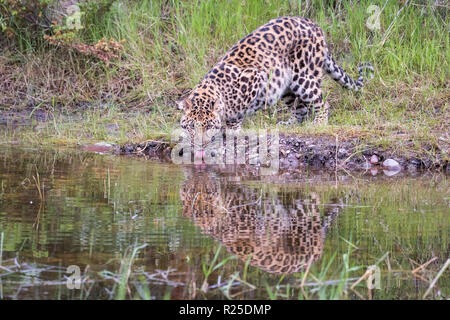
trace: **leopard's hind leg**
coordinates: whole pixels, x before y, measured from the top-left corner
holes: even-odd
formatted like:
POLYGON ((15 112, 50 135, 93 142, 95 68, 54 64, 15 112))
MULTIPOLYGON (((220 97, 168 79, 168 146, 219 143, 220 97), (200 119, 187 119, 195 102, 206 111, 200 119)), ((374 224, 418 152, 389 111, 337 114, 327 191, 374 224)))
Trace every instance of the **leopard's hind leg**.
POLYGON ((313 115, 315 124, 328 124, 329 107, 328 103, 324 103, 321 86, 322 80, 321 78, 322 76, 321 72, 310 74, 302 72, 302 76, 298 77, 296 82, 294 80, 290 87, 291 90, 294 95, 299 98, 301 102, 300 106, 307 106, 308 110, 306 117, 313 115))
POLYGON ((290 90, 284 94, 281 99, 286 106, 289 110, 291 114, 290 118, 286 121, 279 122, 279 124, 284 125, 291 125, 301 123, 308 117, 309 113, 309 106, 300 99, 301 98, 297 96, 290 90))
POLYGON ((285 125, 299 124, 303 122, 312 115, 314 116, 314 123, 321 124, 328 124, 329 106, 327 102, 323 101, 322 94, 318 95, 315 99, 310 99, 309 96, 310 95, 302 97, 294 94, 291 90, 282 97, 282 100, 291 112, 291 117, 286 121, 280 122, 280 124, 285 125), (306 101, 302 99, 312 100, 310 101, 306 101))

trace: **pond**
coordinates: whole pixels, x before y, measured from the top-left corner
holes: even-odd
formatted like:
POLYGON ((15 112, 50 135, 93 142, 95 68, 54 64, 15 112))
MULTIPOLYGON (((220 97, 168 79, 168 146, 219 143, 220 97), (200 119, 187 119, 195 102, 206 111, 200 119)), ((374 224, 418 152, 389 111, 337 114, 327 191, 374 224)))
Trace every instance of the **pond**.
POLYGON ((449 256, 449 189, 446 175, 437 172, 410 175, 400 173, 392 177, 341 171, 321 172, 306 170, 281 172, 272 176, 261 176, 255 167, 210 167, 180 166, 156 161, 70 150, 55 150, 2 147, 0 151, 0 299, 350 299, 449 299, 450 287, 449 270, 444 268, 449 256))

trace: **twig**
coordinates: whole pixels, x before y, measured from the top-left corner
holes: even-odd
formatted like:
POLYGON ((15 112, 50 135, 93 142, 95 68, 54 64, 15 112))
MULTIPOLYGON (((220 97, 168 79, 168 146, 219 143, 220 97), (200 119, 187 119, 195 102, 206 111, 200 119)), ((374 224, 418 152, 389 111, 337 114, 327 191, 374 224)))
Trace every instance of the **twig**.
POLYGON ((355 289, 351 288, 352 291, 362 300, 367 300, 355 289))
POLYGON ((447 259, 446 263, 445 264, 438 273, 436 277, 434 278, 429 287, 425 293, 422 298, 425 299, 435 285, 436 283, 444 272, 446 268, 447 268, 450 263, 450 259, 447 259))
POLYGON ((364 275, 360 277, 351 287, 351 288, 353 291, 355 287, 362 281, 368 277, 371 272, 372 271, 368 270, 363 274, 364 275))
POLYGON ((420 275, 418 274, 414 274, 413 272, 413 276, 421 280, 422 281, 429 283, 431 282, 420 275))
POLYGON ((306 271, 305 272, 304 276, 301 283, 301 287, 305 286, 304 285, 308 274, 313 261, 314 254, 313 256, 312 254, 308 262, 306 271))
MULTIPOLYGON (((340 279, 336 279, 338 280, 332 280, 320 282, 314 282, 306 283, 302 286, 307 287, 313 287, 330 285, 339 284, 342 280, 340 279)), ((359 278, 349 278, 345 280, 345 282, 354 281, 352 280, 356 280, 359 278)))
POLYGON ((434 257, 427 262, 413 270, 412 273, 415 273, 426 267, 431 263, 437 259, 439 258, 436 257, 434 257))

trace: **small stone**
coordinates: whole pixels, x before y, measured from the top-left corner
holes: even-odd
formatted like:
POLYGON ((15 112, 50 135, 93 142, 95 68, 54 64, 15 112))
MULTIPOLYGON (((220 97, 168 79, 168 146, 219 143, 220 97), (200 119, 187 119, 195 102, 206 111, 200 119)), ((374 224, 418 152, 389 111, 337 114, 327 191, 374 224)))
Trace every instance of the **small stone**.
POLYGON ((365 170, 367 170, 371 168, 372 166, 369 162, 365 162, 365 163, 361 165, 361 168, 365 170))
POLYGON ((401 170, 401 166, 400 165, 396 160, 391 159, 387 159, 383 162, 383 166, 388 169, 393 170, 397 169, 397 168, 401 170))
POLYGON ((398 162, 392 159, 388 159, 383 162, 384 171, 383 169, 384 174, 388 176, 392 176, 400 172, 402 168, 398 162))
POLYGON ((88 145, 84 145, 83 148, 86 151, 98 153, 100 153, 100 154, 112 152, 115 147, 115 145, 110 143, 104 142, 99 142, 101 143, 97 143, 88 145))
POLYGON ((97 146, 107 147, 108 147, 108 148, 113 146, 113 144, 105 142, 101 142, 93 144, 97 146))
POLYGON ((378 164, 379 160, 379 159, 376 155, 372 155, 370 159, 370 163, 373 164, 378 164))
POLYGON ((378 169, 373 167, 373 168, 370 169, 370 172, 372 176, 376 176, 378 173, 378 169))
POLYGON ((347 149, 342 148, 338 149, 338 155, 337 155, 339 159, 342 159, 348 155, 348 151, 346 150, 347 149))
POLYGON ((400 172, 401 170, 402 169, 399 169, 395 170, 383 170, 383 173, 387 176, 393 176, 400 172))

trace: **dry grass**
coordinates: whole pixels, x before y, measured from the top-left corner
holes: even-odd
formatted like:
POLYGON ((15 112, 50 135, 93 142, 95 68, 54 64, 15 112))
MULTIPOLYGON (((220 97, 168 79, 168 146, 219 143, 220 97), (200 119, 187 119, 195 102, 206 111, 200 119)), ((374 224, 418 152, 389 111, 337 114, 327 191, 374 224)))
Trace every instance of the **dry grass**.
MULTIPOLYGON (((357 136, 365 143, 406 152, 422 152, 443 153, 448 159, 450 121, 448 109, 450 79, 448 64, 450 57, 446 10, 441 6, 428 5, 419 1, 404 3, 389 2, 381 13, 381 30, 369 30, 365 25, 368 15, 366 9, 372 3, 382 8, 386 1, 363 1, 354 8, 340 1, 324 6, 320 3, 303 3, 268 1, 264 7, 257 1, 242 2, 234 0, 202 3, 145 1, 138 3, 118 0, 103 18, 83 30, 79 35, 80 40, 93 43, 104 37, 125 40, 123 56, 107 66, 102 62, 65 48, 51 47, 34 48, 25 52, 16 50, 13 46, 4 47, 0 56, 0 110, 24 117, 31 126, 20 130, 11 127, 0 131, 1 140, 43 144, 73 144, 105 140, 118 143, 168 137, 181 115, 173 107, 176 100, 198 82, 212 65, 232 44, 257 26, 278 15, 304 15, 312 18, 324 28, 335 56, 352 76, 359 61, 371 60, 376 70, 375 77, 360 95, 345 91, 330 80, 325 81, 328 101, 332 107, 330 126, 316 128, 310 123, 293 127, 279 127, 280 131, 289 133, 337 136, 341 139, 357 136), (32 120, 38 111, 45 113, 48 122, 40 123, 32 120), (119 130, 108 129, 113 125, 119 130)), ((279 119, 287 115, 281 104, 245 121, 247 127, 274 127, 279 119)), ((0 122, 8 122, 5 116, 0 122)))

